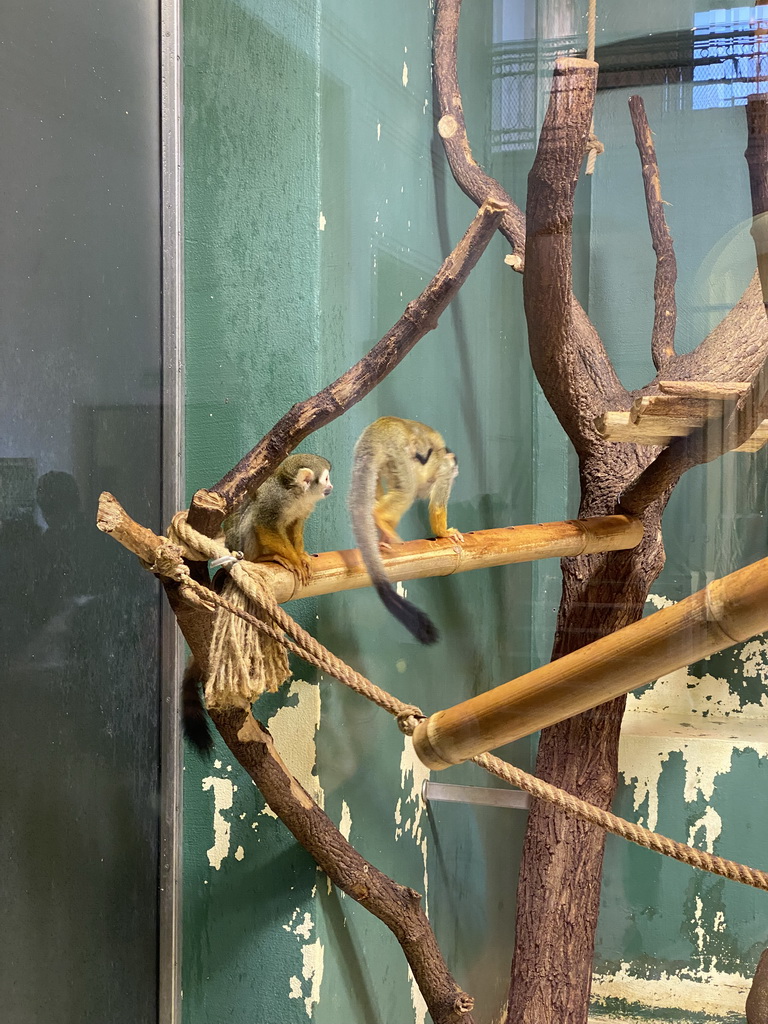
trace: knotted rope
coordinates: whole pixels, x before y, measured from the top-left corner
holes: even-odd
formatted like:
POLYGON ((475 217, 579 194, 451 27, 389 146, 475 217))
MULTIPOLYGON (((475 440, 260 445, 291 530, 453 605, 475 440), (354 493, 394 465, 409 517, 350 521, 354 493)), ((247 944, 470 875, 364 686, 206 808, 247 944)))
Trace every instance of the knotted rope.
MULTIPOLYGON (((186 513, 178 513, 169 531, 172 540, 159 550, 151 570, 181 581, 184 596, 209 608, 217 606, 217 614, 240 618, 252 628, 372 701, 395 717, 402 732, 410 737, 424 714, 418 707, 406 704, 374 684, 325 648, 277 604, 265 574, 255 564, 242 562, 221 544, 193 531, 186 522, 186 513), (256 607, 258 614, 254 614, 193 580, 182 560, 182 553, 198 559, 202 556, 219 560, 231 575, 231 579, 256 607)), ((768 892, 768 873, 711 854, 676 841, 612 814, 538 778, 486 752, 471 759, 479 767, 537 798, 552 804, 564 812, 637 844, 692 866, 768 892)), ((223 693, 218 693, 219 707, 242 706, 239 690, 226 705, 223 693)))

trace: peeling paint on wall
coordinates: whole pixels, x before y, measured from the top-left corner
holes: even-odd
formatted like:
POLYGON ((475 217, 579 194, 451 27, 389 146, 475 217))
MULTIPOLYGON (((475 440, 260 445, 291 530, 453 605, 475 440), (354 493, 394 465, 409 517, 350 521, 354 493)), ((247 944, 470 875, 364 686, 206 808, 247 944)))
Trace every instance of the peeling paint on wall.
POLYGON ((293 680, 286 698, 298 697, 297 703, 283 707, 269 720, 269 729, 274 738, 277 749, 289 770, 319 805, 324 806, 324 795, 315 772, 316 762, 316 733, 320 724, 321 702, 319 687, 300 680, 293 680))
POLYGON ((352 823, 350 810, 346 801, 342 799, 342 807, 339 825, 339 830, 344 838, 349 841, 352 823))
MULTIPOLYGON (((232 808, 235 787, 231 780, 213 776, 208 776, 202 780, 202 791, 212 791, 214 800, 213 817, 212 821, 214 840, 213 846, 207 852, 209 862, 212 867, 219 870, 223 861, 229 852, 231 832, 231 822, 225 818, 223 812, 232 808)), ((221 762, 215 762, 220 766, 221 762)))
POLYGON ((632 964, 622 963, 619 971, 612 975, 594 975, 592 988, 593 998, 598 1002, 607 999, 621 999, 653 1009, 670 1009, 719 1015, 737 1013, 743 1016, 745 1000, 751 981, 741 975, 721 972, 714 969, 708 972, 684 971, 674 975, 663 972, 656 978, 638 978, 631 973, 632 964))
MULTIPOLYGON (((423 881, 424 909, 428 914, 428 871, 427 866, 428 840, 421 827, 424 805, 421 795, 423 783, 430 775, 430 770, 417 758, 410 738, 404 737, 403 749, 400 760, 401 788, 405 795, 398 800, 395 809, 395 840, 409 832, 422 857, 423 867, 423 881)), ((427 1013, 427 1005, 409 969, 409 976, 414 1016, 414 1024, 425 1024, 427 1013)))
MULTIPOLYGON (((312 1019, 314 1007, 319 1003, 320 991, 324 970, 324 947, 318 938, 313 942, 307 942, 301 947, 302 959, 302 978, 291 976, 289 980, 289 999, 303 999, 307 1017, 312 1019)), ((307 938, 315 926, 309 914, 305 914, 303 923, 294 929, 284 925, 283 927, 307 938)))
MULTIPOLYGON (((723 787, 738 752, 753 751, 761 758, 768 758, 768 737, 764 725, 768 701, 768 641, 757 638, 733 649, 729 658, 716 657, 668 674, 638 693, 629 695, 620 743, 619 771, 630 790, 638 822, 656 830, 662 802, 671 798, 702 809, 695 819, 683 819, 688 834, 676 834, 672 837, 717 854, 715 845, 721 837, 728 808, 723 802, 723 787), (700 671, 710 666, 726 666, 727 677, 700 671), (676 768, 682 762, 683 776, 666 773, 673 754, 676 768), (669 788, 672 777, 683 790, 669 788), (762 686, 749 686, 753 679, 762 686)), ((727 915, 735 905, 724 896, 722 887, 710 888, 704 880, 691 885, 689 902, 680 922, 680 933, 690 944, 690 959, 677 971, 662 970, 662 960, 649 978, 648 963, 621 962, 618 971, 593 976, 593 996, 598 1006, 605 999, 621 999, 653 1009, 670 1008, 715 1014, 739 1014, 743 1020, 744 1001, 751 980, 740 973, 723 970, 721 936, 729 934, 727 915)), ((648 601, 656 608, 668 607, 673 602, 654 594, 648 601)))

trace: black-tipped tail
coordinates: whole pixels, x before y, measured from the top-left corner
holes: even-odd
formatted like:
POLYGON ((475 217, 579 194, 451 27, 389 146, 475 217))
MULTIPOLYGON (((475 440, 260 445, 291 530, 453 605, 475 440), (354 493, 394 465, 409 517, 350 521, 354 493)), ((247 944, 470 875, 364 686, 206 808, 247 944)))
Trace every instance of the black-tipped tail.
POLYGON ((390 583, 375 583, 376 590, 380 598, 387 609, 420 643, 427 645, 434 644, 439 638, 439 633, 436 627, 429 617, 416 606, 398 594, 390 583))
POLYGON ((201 693, 202 678, 197 664, 193 659, 187 667, 182 680, 182 717, 184 734, 193 746, 203 755, 209 754, 213 746, 213 740, 210 728, 209 719, 202 700, 201 693))

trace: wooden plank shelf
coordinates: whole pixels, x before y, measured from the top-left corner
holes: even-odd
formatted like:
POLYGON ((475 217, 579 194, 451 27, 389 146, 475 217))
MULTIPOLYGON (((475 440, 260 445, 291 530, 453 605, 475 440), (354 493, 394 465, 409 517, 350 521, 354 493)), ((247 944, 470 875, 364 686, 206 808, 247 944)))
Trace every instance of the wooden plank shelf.
MULTIPOLYGON (((605 440, 613 442, 627 442, 648 445, 667 446, 673 438, 686 436, 694 430, 711 423, 713 431, 732 412, 739 397, 749 389, 748 382, 659 381, 661 394, 644 396, 635 400, 629 410, 605 412, 595 420, 596 429, 605 440)), ((763 420, 753 435, 743 444, 733 450, 739 452, 756 452, 768 442, 768 420, 763 420)))

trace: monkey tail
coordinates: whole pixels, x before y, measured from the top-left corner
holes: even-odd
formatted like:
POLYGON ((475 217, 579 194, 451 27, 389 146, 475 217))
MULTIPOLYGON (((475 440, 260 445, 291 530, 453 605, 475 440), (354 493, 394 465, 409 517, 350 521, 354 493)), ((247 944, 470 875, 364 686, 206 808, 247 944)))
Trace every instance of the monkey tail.
POLYGON ((361 555, 378 595, 389 612, 410 631, 421 644, 434 644, 439 638, 438 630, 426 614, 413 604, 397 593, 387 577, 380 550, 378 533, 372 513, 376 498, 376 484, 383 468, 381 456, 366 444, 366 437, 363 433, 356 447, 348 502, 350 510, 353 530, 361 555))
POLYGON ((388 581, 375 581, 375 588, 378 595, 389 612, 421 643, 427 645, 433 644, 439 640, 439 632, 429 617, 415 605, 397 593, 388 581))
POLYGON ((208 718, 201 695, 200 689, 203 682, 199 667, 195 661, 191 660, 188 665, 182 680, 182 717, 184 734, 196 749, 203 755, 208 755, 213 747, 213 741, 208 718))

